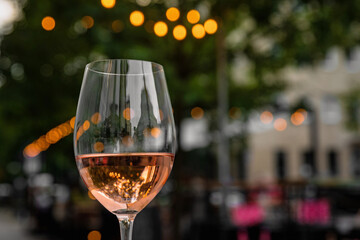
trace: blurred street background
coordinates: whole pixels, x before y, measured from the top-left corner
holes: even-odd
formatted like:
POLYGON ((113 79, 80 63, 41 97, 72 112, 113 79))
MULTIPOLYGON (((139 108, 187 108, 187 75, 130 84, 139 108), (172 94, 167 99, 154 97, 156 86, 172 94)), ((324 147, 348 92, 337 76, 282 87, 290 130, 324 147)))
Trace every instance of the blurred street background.
POLYGON ((72 136, 76 107, 85 65, 89 62, 107 58, 141 59, 157 62, 164 66, 178 133, 178 148, 171 176, 158 196, 137 216, 134 227, 134 240, 200 240, 204 239, 237 240, 360 240, 360 1, 306 0, 198 0, 0 0, 0 239, 47 240, 120 240, 117 219, 102 207, 87 190, 78 173, 73 155, 72 136))

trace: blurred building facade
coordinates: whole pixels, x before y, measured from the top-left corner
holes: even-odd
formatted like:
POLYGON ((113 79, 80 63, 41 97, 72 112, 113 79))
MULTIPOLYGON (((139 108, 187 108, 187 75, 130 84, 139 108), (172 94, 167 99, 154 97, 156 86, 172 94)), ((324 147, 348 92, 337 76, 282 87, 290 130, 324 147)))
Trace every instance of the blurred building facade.
POLYGON ((322 64, 316 67, 287 68, 283 73, 283 77, 288 81, 288 86, 279 99, 280 110, 274 111, 271 120, 266 123, 262 122, 260 113, 254 114, 250 121, 249 148, 245 165, 246 173, 246 180, 252 183, 275 180, 300 181, 308 179, 345 182, 360 176, 360 142, 359 135, 347 129, 345 123, 347 117, 342 100, 343 96, 359 86, 360 72, 360 49, 355 49, 349 60, 340 50, 332 49, 322 64), (305 118, 301 124, 294 125, 291 120, 291 113, 290 106, 294 106, 299 102, 307 104, 307 110, 304 114, 305 118), (274 122, 280 118, 285 119, 280 129, 276 129, 274 122))

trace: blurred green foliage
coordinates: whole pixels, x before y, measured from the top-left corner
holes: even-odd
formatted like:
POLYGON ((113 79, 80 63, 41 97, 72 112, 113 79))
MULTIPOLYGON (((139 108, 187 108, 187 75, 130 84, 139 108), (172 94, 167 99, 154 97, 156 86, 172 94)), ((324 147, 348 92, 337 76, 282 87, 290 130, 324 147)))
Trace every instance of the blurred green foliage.
MULTIPOLYGON (((278 76, 278 71, 289 65, 311 64, 323 58, 329 47, 338 46, 348 49, 359 43, 360 35, 360 1, 336 1, 314 0, 301 1, 279 0, 270 1, 262 0, 228 1, 204 0, 200 1, 182 0, 177 2, 182 16, 175 22, 166 21, 165 13, 167 8, 166 1, 160 0, 145 7, 138 6, 135 1, 118 1, 113 9, 104 9, 99 0, 58 1, 38 0, 26 2, 23 11, 23 18, 15 24, 13 33, 5 36, 1 44, 0 73, 6 78, 6 82, 0 89, 0 111, 1 141, 0 164, 5 167, 8 162, 22 160, 22 151, 25 146, 55 126, 70 119, 75 113, 84 67, 87 62, 102 58, 126 58, 150 60, 164 65, 177 123, 183 118, 189 116, 191 108, 198 105, 208 110, 216 110, 216 49, 223 47, 227 50, 228 72, 237 67, 234 63, 238 55, 245 56, 249 66, 244 74, 247 81, 240 84, 230 80, 230 107, 235 106, 240 108, 245 116, 252 110, 272 103, 273 95, 285 87, 284 81, 278 76), (203 39, 198 40, 191 36, 191 24, 186 22, 186 12, 193 8, 209 10, 208 17, 215 18, 226 37, 225 46, 217 44, 217 35, 208 35, 203 39), (160 19, 169 25, 169 33, 163 38, 158 37, 147 28, 160 19), (145 24, 140 27, 131 26, 128 15, 134 10, 142 10, 145 16, 145 24), (171 31, 176 24, 184 24, 189 32, 185 40, 179 42, 173 38, 171 31), (46 16, 53 16, 57 24, 53 31, 44 31, 41 26, 41 20, 46 16), (81 25, 82 16, 92 16, 95 22, 94 27, 86 29, 81 25), (112 27, 113 20, 120 20, 122 28, 120 32, 113 32, 112 27)), ((46 151, 46 168, 56 173, 61 165, 65 170, 73 164, 72 141, 70 136, 46 151)), ((3 168, 0 172, 0 180, 12 178, 3 168)), ((229 80, 238 76, 229 74, 229 80)))

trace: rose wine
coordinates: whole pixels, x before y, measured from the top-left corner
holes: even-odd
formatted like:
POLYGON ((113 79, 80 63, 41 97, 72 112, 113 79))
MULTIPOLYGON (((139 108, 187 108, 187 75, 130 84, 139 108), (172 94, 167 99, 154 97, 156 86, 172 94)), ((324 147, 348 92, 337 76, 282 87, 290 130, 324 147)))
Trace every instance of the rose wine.
POLYGON ((154 198, 164 185, 171 171, 174 159, 174 155, 169 153, 128 153, 124 154, 98 154, 80 155, 75 158, 82 178, 88 188, 97 200, 106 208, 110 211, 117 214, 128 213, 135 213, 141 210, 154 198))

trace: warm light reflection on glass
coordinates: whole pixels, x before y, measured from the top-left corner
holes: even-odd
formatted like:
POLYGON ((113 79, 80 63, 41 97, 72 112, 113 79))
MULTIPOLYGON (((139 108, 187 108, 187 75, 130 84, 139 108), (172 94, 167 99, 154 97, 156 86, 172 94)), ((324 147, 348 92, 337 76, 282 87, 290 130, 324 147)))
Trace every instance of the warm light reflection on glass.
POLYGON ((123 117, 127 120, 131 120, 135 115, 135 114, 134 110, 128 107, 129 108, 125 108, 125 110, 123 112, 123 117))
POLYGON ((94 23, 94 19, 90 16, 84 16, 81 21, 82 24, 84 28, 85 28, 89 29, 93 27, 94 23))
POLYGON ((159 110, 160 119, 162 122, 164 115, 162 110, 159 110))
POLYGON ((233 119, 239 119, 241 115, 241 109, 237 107, 232 107, 229 111, 229 117, 233 119))
POLYGON ((173 30, 173 35, 175 39, 180 41, 181 40, 185 39, 185 38, 187 34, 186 28, 182 25, 177 25, 173 30))
POLYGON ((122 31, 124 27, 124 25, 122 21, 120 20, 114 20, 112 23, 111 27, 112 27, 113 32, 118 33, 122 31))
POLYGON ((194 25, 192 29, 192 33, 195 38, 200 39, 204 37, 206 33, 204 28, 203 25, 199 24, 195 24, 197 25, 194 25))
POLYGON ((96 142, 93 146, 94 150, 97 152, 102 152, 104 149, 104 144, 101 142, 96 142))
POLYGON ((91 117, 91 121, 93 124, 97 124, 100 123, 101 119, 101 117, 100 113, 96 112, 98 113, 94 113, 91 117))
POLYGON ((101 0, 101 3, 103 7, 108 8, 113 8, 115 6, 116 2, 116 0, 101 0))
POLYGON ((55 22, 54 18, 50 16, 47 16, 42 19, 42 23, 41 23, 44 30, 49 31, 53 30, 55 27, 55 22))
POLYGON ((191 115, 193 119, 197 120, 201 119, 204 115, 204 111, 203 109, 199 107, 196 107, 191 110, 191 115))
POLYGON ((151 131, 151 135, 152 137, 157 138, 159 137, 161 133, 161 129, 156 127, 154 128, 152 128, 151 131))
POLYGON ((154 26, 154 31, 157 36, 162 37, 166 35, 168 31, 168 27, 166 23, 161 21, 157 22, 156 22, 154 26))
POLYGON ((133 145, 134 143, 134 141, 132 137, 130 136, 126 136, 122 138, 122 142, 125 146, 129 147, 133 145))
POLYGON ((83 127, 84 131, 87 131, 90 127, 90 122, 87 120, 83 123, 83 127))
POLYGON ((279 118, 274 121, 274 126, 275 130, 280 131, 284 131, 287 127, 287 121, 283 118, 279 118))
POLYGON ((136 11, 138 10, 134 11, 130 14, 130 22, 132 25, 137 27, 142 25, 144 22, 144 14, 140 11, 136 11))
POLYGON ((268 111, 265 111, 261 113, 260 118, 261 122, 265 124, 268 124, 272 122, 273 120, 273 115, 272 113, 268 111))
POLYGON ((194 10, 190 10, 187 14, 187 19, 189 23, 193 24, 197 23, 200 19, 200 13, 196 10, 192 9, 194 10))
POLYGON ((169 8, 166 12, 166 16, 169 21, 174 21, 178 20, 180 16, 180 12, 177 8, 173 7, 169 8))
POLYGON ((304 115, 300 112, 296 112, 292 114, 291 117, 291 122, 295 125, 297 126, 302 124, 305 120, 305 119, 304 115))
POLYGON ((93 200, 97 200, 96 199, 90 191, 88 191, 88 197, 93 200))
POLYGON ((94 231, 96 230, 92 231, 88 234, 88 240, 101 240, 101 233, 98 231, 94 231))
POLYGON ((205 21, 204 26, 206 33, 210 34, 214 34, 217 31, 218 27, 218 26, 217 22, 213 19, 209 19, 205 21))

